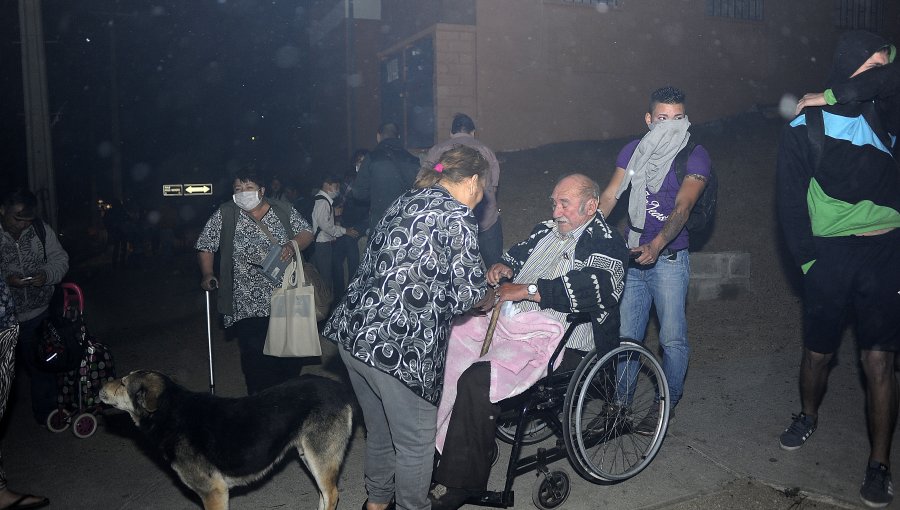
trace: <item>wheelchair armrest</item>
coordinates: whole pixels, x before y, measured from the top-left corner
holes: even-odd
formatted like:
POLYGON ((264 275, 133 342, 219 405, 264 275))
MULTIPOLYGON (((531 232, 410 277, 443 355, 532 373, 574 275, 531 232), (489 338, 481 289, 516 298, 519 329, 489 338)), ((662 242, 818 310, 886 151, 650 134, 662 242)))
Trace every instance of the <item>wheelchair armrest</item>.
POLYGON ((569 329, 572 329, 572 326, 588 322, 590 322, 591 318, 590 314, 587 312, 579 312, 577 313, 571 313, 566 316, 566 321, 570 324, 569 329))

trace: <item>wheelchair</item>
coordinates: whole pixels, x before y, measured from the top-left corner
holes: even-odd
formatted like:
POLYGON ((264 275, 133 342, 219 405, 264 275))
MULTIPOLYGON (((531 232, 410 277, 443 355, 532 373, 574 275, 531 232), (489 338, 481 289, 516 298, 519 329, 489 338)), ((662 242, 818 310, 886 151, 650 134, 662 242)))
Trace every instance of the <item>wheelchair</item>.
MULTIPOLYGON (((562 352, 575 327, 591 320, 587 314, 570 314, 565 334, 548 363, 548 375, 522 394, 501 403, 502 411, 497 420, 496 439, 512 445, 503 491, 488 491, 469 498, 466 504, 503 508, 514 506, 515 496, 511 486, 518 475, 537 471, 539 475, 532 492, 533 503, 540 509, 560 508, 570 493, 570 478, 565 470, 549 467, 551 463, 567 458, 573 469, 586 480, 598 484, 614 484, 635 476, 650 464, 661 447, 666 433, 671 405, 668 386, 660 364, 649 350, 634 341, 622 340, 618 346, 601 355, 595 350, 586 355, 574 371, 553 372, 553 364, 562 352), (554 436, 553 446, 539 446, 536 453, 522 457, 523 447, 543 443, 554 436)), ((492 458, 495 464, 500 453, 496 442, 492 458)))

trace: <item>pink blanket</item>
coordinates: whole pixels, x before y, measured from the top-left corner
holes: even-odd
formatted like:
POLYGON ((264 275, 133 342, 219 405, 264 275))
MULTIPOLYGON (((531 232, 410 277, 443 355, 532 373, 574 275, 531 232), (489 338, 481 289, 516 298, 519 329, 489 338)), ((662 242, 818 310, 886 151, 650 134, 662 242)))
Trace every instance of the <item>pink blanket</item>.
MULTIPOLYGON (((442 399, 438 407, 436 448, 442 451, 452 409, 457 393, 457 382, 462 373, 476 361, 491 361, 491 377, 490 400, 496 402, 520 394, 546 375, 548 361, 565 333, 564 325, 539 311, 530 311, 510 317, 501 316, 496 327, 489 352, 483 358, 479 358, 480 353, 490 320, 488 316, 465 316, 457 320, 452 327, 449 341, 442 399)), ((555 362, 554 369, 561 361, 562 355, 555 362)))

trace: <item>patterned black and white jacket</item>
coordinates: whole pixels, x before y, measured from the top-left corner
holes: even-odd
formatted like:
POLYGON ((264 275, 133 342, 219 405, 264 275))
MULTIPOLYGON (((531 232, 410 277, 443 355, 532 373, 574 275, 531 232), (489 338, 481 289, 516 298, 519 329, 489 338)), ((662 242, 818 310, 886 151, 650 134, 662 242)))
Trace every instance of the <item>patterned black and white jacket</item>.
POLYGON ((19 277, 33 275, 42 270, 46 275, 46 283, 41 287, 10 288, 16 307, 16 316, 20 323, 37 317, 47 309, 52 298, 55 285, 61 282, 68 270, 68 255, 61 245, 55 232, 48 224, 44 223, 46 237, 42 242, 33 225, 24 229, 17 240, 0 228, 0 258, 2 258, 2 276, 5 280, 11 275, 19 277), (46 247, 46 261, 44 257, 46 247))
MULTIPOLYGON (((566 313, 587 313, 591 316, 594 342, 599 352, 605 352, 618 345, 620 320, 618 306, 623 292, 629 251, 622 236, 610 227, 599 211, 578 240, 574 253, 574 269, 558 278, 537 280, 537 284, 541 298, 540 307, 566 313)), ((512 269, 515 277, 535 248, 539 241, 548 235, 554 235, 555 222, 551 220, 537 224, 528 238, 512 246, 503 257, 503 262, 512 269)))
POLYGON ((357 359, 397 379, 427 401, 436 405, 441 397, 450 325, 453 319, 471 309, 486 293, 485 273, 477 241, 477 222, 471 210, 456 200, 442 187, 409 190, 393 202, 375 228, 360 266, 343 299, 324 328, 323 334, 357 359))

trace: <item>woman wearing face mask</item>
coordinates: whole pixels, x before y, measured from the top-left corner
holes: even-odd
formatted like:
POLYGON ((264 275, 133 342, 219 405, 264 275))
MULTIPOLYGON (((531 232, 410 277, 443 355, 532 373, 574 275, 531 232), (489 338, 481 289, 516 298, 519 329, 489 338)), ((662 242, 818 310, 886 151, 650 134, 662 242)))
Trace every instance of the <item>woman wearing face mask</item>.
POLYGON ((282 247, 281 258, 286 261, 295 255, 289 240, 294 239, 302 250, 312 242, 313 234, 310 226, 288 202, 265 197, 264 181, 253 170, 241 170, 234 180, 232 200, 223 204, 208 220, 196 243, 202 276, 201 287, 207 291, 218 289, 218 310, 224 317, 224 324, 238 340, 242 369, 249 394, 253 394, 298 375, 302 364, 302 358, 282 358, 264 355, 262 351, 267 333, 271 294, 278 285, 266 278, 254 265, 261 263, 275 242, 282 247), (219 277, 214 276, 214 252, 220 251, 219 277))
POLYGON ((476 150, 458 146, 444 153, 435 167, 421 168, 414 188, 393 202, 373 231, 364 258, 344 297, 325 327, 323 335, 336 343, 362 410, 367 431, 365 477, 368 500, 363 509, 382 510, 389 508, 420 510, 427 508, 435 442, 437 405, 441 395, 450 321, 475 306, 486 294, 485 274, 478 246, 477 223, 472 211, 482 199, 488 164, 476 150))

